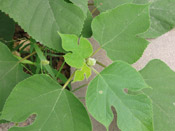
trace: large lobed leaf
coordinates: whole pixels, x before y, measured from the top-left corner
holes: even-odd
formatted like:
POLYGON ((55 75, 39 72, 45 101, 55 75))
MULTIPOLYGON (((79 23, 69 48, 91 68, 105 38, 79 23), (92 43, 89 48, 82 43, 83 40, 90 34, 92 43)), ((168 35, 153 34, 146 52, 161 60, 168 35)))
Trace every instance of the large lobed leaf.
POLYGON ((7 46, 0 42, 0 112, 1 112, 5 102, 10 93, 17 83, 23 80, 29 76, 23 72, 23 69, 19 62, 19 60, 12 55, 10 51, 7 47, 7 46))
POLYGON ((117 123, 119 128, 123 131, 152 131, 152 120, 151 103, 149 98, 143 94, 133 95, 128 94, 123 90, 127 89, 129 90, 136 91, 141 90, 148 87, 139 73, 133 68, 129 65, 123 62, 117 61, 112 64, 106 68, 93 79, 89 85, 87 91, 86 99, 86 103, 88 110, 94 118, 104 125, 107 129, 108 128, 113 119, 113 114, 111 108, 112 106, 116 109, 117 113, 117 123))
POLYGON ((147 32, 140 35, 146 38, 155 38, 163 34, 172 29, 175 25, 175 7, 174 9, 175 4, 175 0, 94 0, 95 4, 101 12, 105 11, 109 9, 115 8, 115 7, 120 5, 123 4, 127 3, 144 4, 151 3, 150 10, 151 21, 151 25, 148 31, 147 32))
POLYGON ((146 94, 152 99, 153 103, 153 109, 154 131, 174 131, 175 127, 175 72, 171 70, 168 66, 161 61, 159 60, 153 60, 142 70, 140 72, 142 75, 147 84, 153 88, 151 89, 145 89, 143 90, 145 94, 146 94))
POLYGON ((80 33, 81 33, 86 15, 85 10, 87 10, 85 6, 87 2, 87 0, 80 0, 83 1, 78 4, 78 0, 72 0, 72 2, 76 4, 68 3, 63 0, 17 0, 19 1, 13 0, 0 0, 0 10, 7 13, 11 17, 26 31, 35 39, 45 45, 49 47, 59 51, 63 51, 60 38, 57 33, 57 31, 63 33, 80 35, 80 33), (81 9, 84 8, 83 10, 81 9))
POLYGON ((24 121, 26 118, 32 114, 37 114, 37 117, 35 121, 32 125, 24 127, 13 127, 8 131, 91 131, 91 123, 88 115, 83 105, 73 94, 66 90, 62 89, 62 87, 47 75, 35 75, 19 83, 14 89, 8 99, 4 107, 1 118, 9 121, 18 122, 24 121))
POLYGON ((145 39, 138 37, 138 34, 142 33, 148 29, 149 25, 149 20, 148 5, 142 5, 126 4, 114 9, 105 12, 96 17, 93 21, 92 24, 93 37, 98 41, 101 47, 107 51, 107 54, 113 61, 117 60, 121 60, 125 61, 129 63, 133 63, 139 59, 147 46, 148 42, 145 39))

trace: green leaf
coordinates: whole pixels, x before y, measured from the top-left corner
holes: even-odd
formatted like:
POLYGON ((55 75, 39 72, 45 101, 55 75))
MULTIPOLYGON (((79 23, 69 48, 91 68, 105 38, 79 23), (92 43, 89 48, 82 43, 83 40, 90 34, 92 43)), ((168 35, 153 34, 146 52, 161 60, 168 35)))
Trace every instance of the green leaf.
POLYGON ((88 115, 83 105, 73 94, 66 90, 63 90, 61 86, 56 82, 46 75, 35 75, 21 82, 16 86, 11 94, 8 99, 4 107, 2 114, 3 119, 15 122, 20 122, 25 120, 32 114, 37 114, 37 118, 32 125, 24 127, 13 127, 8 131, 91 131, 91 123, 88 115))
POLYGON ((120 5, 122 4, 129 3, 142 4, 146 4, 151 2, 150 11, 151 21, 151 25, 148 31, 147 32, 140 35, 146 38, 155 38, 167 32, 172 29, 175 25, 175 7, 174 9, 175 1, 173 0, 150 0, 113 0, 94 0, 95 4, 101 12, 105 11, 109 9, 115 8, 115 7, 120 5))
POLYGON ((90 38, 92 35, 92 31, 91 24, 93 19, 92 15, 90 11, 88 11, 86 20, 85 20, 83 29, 81 34, 82 34, 83 37, 90 38))
POLYGON ((68 53, 65 55, 64 56, 66 63, 73 67, 78 68, 82 68, 85 62, 86 62, 85 59, 91 56, 93 52, 93 49, 91 44, 87 39, 82 37, 79 39, 76 35, 62 34, 59 33, 59 34, 61 37, 62 41, 62 45, 63 49, 71 53, 68 53))
POLYGON ((81 8, 84 13, 85 17, 87 15, 88 7, 88 0, 69 0, 76 5, 81 8))
POLYGON ((34 47, 41 62, 40 64, 42 69, 42 66, 45 68, 52 77, 52 78, 56 80, 55 74, 54 73, 50 65, 49 66, 49 62, 43 54, 43 53, 40 49, 37 44, 33 44, 34 47))
POLYGON ((116 109, 117 113, 117 123, 119 128, 123 131, 153 131, 152 122, 151 103, 149 98, 143 94, 133 95, 128 94, 123 90, 129 89, 127 90, 138 91, 148 87, 139 73, 133 68, 129 65, 123 62, 117 61, 112 64, 106 68, 98 75, 92 80, 88 87, 87 92, 86 99, 86 103, 88 110, 94 118, 104 125, 107 129, 108 128, 113 119, 113 114, 111 108, 112 106, 116 109))
MULTIPOLYGON (((151 25, 148 31, 140 35, 143 37, 148 38, 155 38, 161 35, 162 35, 172 29, 175 25, 175 7, 174 9, 175 4, 175 0, 151 0, 150 12, 151 20, 151 25)), ((142 2, 143 3, 138 3, 141 1, 139 0, 135 0, 135 3, 141 4, 144 4, 150 2, 149 0, 141 0, 142 2)))
POLYGON ((87 67, 87 64, 85 63, 81 70, 77 70, 75 73, 75 76, 73 82, 82 81, 85 79, 85 75, 87 80, 91 75, 91 69, 88 65, 87 67))
POLYGON ((105 12, 96 17, 93 21, 92 24, 93 37, 97 40, 102 48, 106 50, 107 54, 113 61, 118 60, 122 60, 127 62, 131 64, 138 60, 142 55, 148 43, 145 39, 138 37, 138 33, 139 34, 147 30, 149 26, 149 20, 148 5, 141 5, 127 4, 105 12))
MULTIPOLYGON (((80 35, 81 32, 83 27, 85 16, 83 11, 77 6, 73 4, 65 2, 64 0, 18 0, 16 3, 16 0, 0 0, 0 10, 1 10, 7 13, 12 18, 27 32, 35 39, 44 45, 59 51, 63 51, 60 38, 57 33, 57 31, 63 33, 80 35)), ((81 7, 81 3, 86 3, 83 1, 87 1, 88 0, 84 0, 79 4, 81 7)), ((74 1, 79 1, 77 0, 71 0, 74 1)))
POLYGON ((153 109, 154 131, 174 131, 175 127, 175 72, 170 69, 166 64, 159 60, 153 60, 142 70, 140 72, 148 85, 152 87, 152 89, 145 89, 143 90, 145 94, 146 94, 152 99, 153 103, 153 109))
POLYGON ((0 11, 0 40, 3 41, 5 40, 6 41, 12 40, 14 33, 15 29, 15 25, 14 21, 7 16, 7 15, 0 11))
POLYGON ((10 93, 17 83, 23 80, 29 76, 23 72, 23 69, 19 62, 19 60, 12 55, 10 51, 7 47, 7 46, 0 42, 0 113, 2 109, 6 100, 10 93))

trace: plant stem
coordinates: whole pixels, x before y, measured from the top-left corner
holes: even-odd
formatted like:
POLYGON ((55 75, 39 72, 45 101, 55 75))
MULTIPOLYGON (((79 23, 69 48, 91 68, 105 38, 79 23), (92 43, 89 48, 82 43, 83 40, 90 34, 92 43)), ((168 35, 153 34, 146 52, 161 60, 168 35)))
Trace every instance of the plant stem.
POLYGON ((66 82, 63 87, 62 90, 64 90, 68 85, 70 83, 74 76, 76 71, 74 71, 74 72, 66 82))
POLYGON ((82 85, 79 87, 71 91, 74 92, 84 87, 88 86, 88 84, 83 84, 85 85, 82 85))
POLYGON ((79 97, 79 99, 85 99, 85 97, 79 97))
POLYGON ((101 47, 100 47, 90 56, 92 57, 93 56, 101 50, 101 47))
POLYGON ((93 3, 89 3, 88 6, 93 5, 95 4, 93 3))
POLYGON ((107 66, 98 61, 96 61, 97 64, 105 68, 107 67, 107 66))
POLYGON ((33 55, 37 53, 35 52, 32 53, 25 57, 21 59, 18 63, 20 63, 25 60, 32 56, 33 55))
POLYGON ((56 76, 57 79, 62 70, 65 64, 65 61, 64 61, 61 66, 56 76))
POLYGON ((98 76, 99 72, 97 71, 96 71, 92 66, 91 68, 98 76))
POLYGON ((22 64, 23 68, 24 67, 32 76, 33 74, 26 66, 22 64))
MULTIPOLYGON (((35 65, 37 65, 35 63, 29 60, 24 60, 20 63, 24 64, 35 65)), ((15 57, 20 61, 22 59, 24 59, 18 56, 14 55, 14 57, 15 57)))
POLYGON ((92 10, 91 14, 93 15, 94 13, 97 9, 97 7, 96 7, 92 10))

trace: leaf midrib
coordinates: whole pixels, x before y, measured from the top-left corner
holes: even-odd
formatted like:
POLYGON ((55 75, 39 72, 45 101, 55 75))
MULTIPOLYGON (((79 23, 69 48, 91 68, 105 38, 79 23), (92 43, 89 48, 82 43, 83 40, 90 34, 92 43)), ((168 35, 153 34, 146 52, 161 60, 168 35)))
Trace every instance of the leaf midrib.
MULTIPOLYGON (((137 20, 138 17, 139 19, 138 14, 140 16, 147 7, 147 6, 144 8, 143 9, 140 13, 137 14, 135 18, 133 18, 133 19, 128 25, 124 27, 122 31, 118 34, 105 43, 103 44, 101 44, 101 46, 102 48, 109 44, 111 42, 116 39, 124 32, 125 32, 130 25, 137 20)), ((103 30, 102 34, 105 34, 103 32, 105 31, 103 30)))

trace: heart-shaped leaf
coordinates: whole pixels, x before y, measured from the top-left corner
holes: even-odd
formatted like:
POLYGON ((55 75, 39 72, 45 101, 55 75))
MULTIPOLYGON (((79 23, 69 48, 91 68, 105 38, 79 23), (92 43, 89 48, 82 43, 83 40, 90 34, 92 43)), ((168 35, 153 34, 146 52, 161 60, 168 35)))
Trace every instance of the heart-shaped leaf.
POLYGON ((161 61, 159 60, 153 60, 142 70, 140 72, 148 85, 152 87, 152 89, 145 89, 143 90, 145 94, 146 94, 152 99, 153 103, 153 109, 154 131, 174 131, 175 127, 175 72, 171 70, 168 66, 161 61))
POLYGON ((10 51, 5 44, 4 44, 0 42, 0 113, 2 109, 6 100, 10 93, 17 83, 23 80, 29 76, 23 72, 23 69, 19 62, 19 60, 12 55, 10 51))
POLYGON ((88 87, 86 98, 86 103, 88 110, 94 118, 104 125, 107 129, 108 128, 113 119, 113 114, 111 108, 112 106, 116 109, 117 113, 117 123, 119 128, 123 131, 151 131, 153 130, 152 123, 151 103, 149 98, 143 94, 131 95, 125 92, 126 89, 134 91, 138 91, 148 87, 139 73, 133 68, 129 65, 123 62, 117 61, 119 62, 115 62, 106 68, 100 73, 92 80, 88 87))
POLYGON ((64 56, 66 63, 73 67, 78 68, 82 68, 86 62, 85 59, 91 56, 93 52, 93 49, 91 44, 87 39, 82 37, 79 39, 76 35, 62 34, 59 33, 61 37, 62 41, 62 45, 63 49, 71 53, 68 53, 64 56))
POLYGON ((78 4, 78 0, 73 0, 71 1, 76 2, 75 5, 71 3, 68 3, 63 0, 17 0, 19 1, 13 0, 0 0, 0 10, 1 10, 7 13, 12 18, 26 31, 35 39, 45 45, 49 47, 59 51, 63 51, 60 38, 57 33, 57 31, 64 33, 80 35, 81 32, 83 27, 84 21, 86 17, 87 11, 85 14, 84 12, 85 8, 83 11, 77 5, 84 7, 85 3, 87 3, 87 0, 80 0, 83 1, 78 4))
POLYGON ((151 3, 150 10, 151 21, 151 25, 148 31, 147 32, 140 35, 146 38, 155 38, 167 32, 172 29, 175 25, 175 10, 174 5, 175 7, 175 1, 173 0, 94 0, 95 4, 101 12, 105 11, 109 9, 115 8, 115 7, 120 5, 123 4, 127 3, 144 4, 151 3))
POLYGON ((10 121, 16 122, 20 122, 26 120, 29 115, 33 114, 37 114, 37 117, 35 121, 32 125, 24 127, 13 127, 8 131, 91 131, 91 123, 88 115, 83 105, 73 94, 66 90, 62 89, 62 87, 53 80, 47 75, 35 75, 19 83, 14 89, 8 99, 4 107, 1 118, 10 121))
POLYGON ((149 25, 149 20, 148 5, 141 5, 127 4, 105 12, 96 17, 93 21, 92 24, 93 37, 98 41, 101 47, 107 51, 107 55, 114 61, 117 60, 121 60, 125 61, 129 63, 133 63, 139 59, 142 55, 143 52, 147 46, 148 42, 145 39, 138 37, 138 34, 145 32, 148 29, 149 25))

